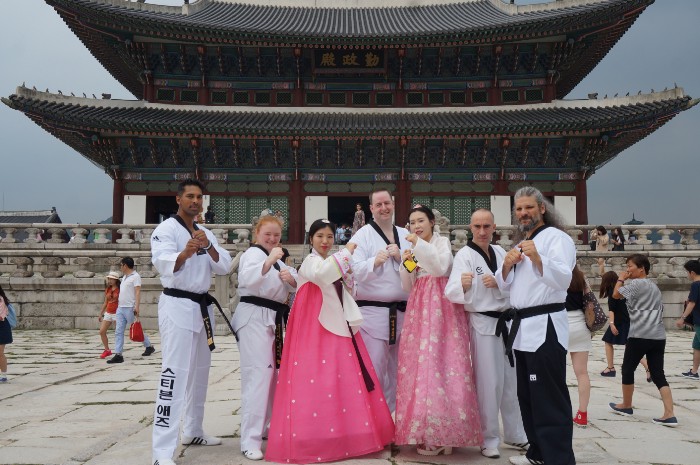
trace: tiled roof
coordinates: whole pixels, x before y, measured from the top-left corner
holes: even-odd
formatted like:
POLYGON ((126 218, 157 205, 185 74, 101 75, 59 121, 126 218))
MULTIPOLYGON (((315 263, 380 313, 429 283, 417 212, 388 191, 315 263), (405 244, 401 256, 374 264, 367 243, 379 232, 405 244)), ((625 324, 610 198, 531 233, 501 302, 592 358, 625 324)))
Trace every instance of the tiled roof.
MULTIPOLYGON (((630 9, 636 6, 647 6, 654 0, 580 0, 558 1, 539 7, 513 7, 498 0, 470 0, 447 2, 394 2, 390 6, 362 7, 347 7, 358 2, 335 1, 336 7, 290 6, 293 2, 265 2, 255 3, 200 0, 199 4, 180 7, 164 7, 121 0, 45 0, 54 7, 112 16, 113 26, 118 26, 119 21, 131 21, 154 28, 166 27, 170 33, 178 31, 195 36, 206 31, 215 32, 217 36, 228 33, 244 33, 295 37, 304 42, 309 39, 326 37, 349 38, 393 37, 405 40, 419 36, 432 36, 457 33, 478 36, 489 36, 502 33, 551 32, 590 22, 596 15, 617 16, 618 8, 630 9)), ((307 5, 311 2, 298 2, 307 5)))
POLYGON ((60 218, 55 210, 47 210, 45 211, 0 211, 0 224, 15 223, 27 224, 40 223, 62 223, 60 218))
POLYGON ((337 108, 223 107, 195 106, 180 107, 137 101, 97 100, 51 94, 19 87, 16 94, 2 100, 6 105, 23 112, 47 129, 67 128, 99 134, 160 136, 194 134, 204 137, 324 137, 474 136, 509 133, 526 134, 537 132, 578 131, 585 132, 620 129, 648 124, 652 121, 671 117, 697 103, 678 88, 658 93, 601 100, 568 100, 542 104, 499 107, 404 108, 396 109, 337 108))

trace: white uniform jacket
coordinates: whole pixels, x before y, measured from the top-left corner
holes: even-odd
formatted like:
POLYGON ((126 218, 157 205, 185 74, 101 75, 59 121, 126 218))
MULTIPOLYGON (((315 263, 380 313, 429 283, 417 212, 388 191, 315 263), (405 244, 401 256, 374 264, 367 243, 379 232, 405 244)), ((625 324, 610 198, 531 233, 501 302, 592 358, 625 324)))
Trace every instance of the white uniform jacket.
MULTIPOLYGON (((201 255, 195 255, 186 260, 178 271, 174 271, 176 260, 181 251, 185 249, 187 243, 191 238, 191 233, 174 218, 169 218, 156 227, 151 237, 152 263, 160 274, 160 279, 164 288, 173 288, 201 294, 208 292, 212 284, 212 273, 224 275, 229 272, 232 261, 229 252, 220 246, 215 236, 206 228, 198 225, 199 229, 204 231, 208 239, 219 254, 218 262, 214 261, 208 253, 201 255)), ((167 309, 164 313, 176 326, 196 332, 200 331, 204 325, 198 304, 188 299, 171 297, 161 294, 161 301, 167 309)), ((210 319, 213 323, 213 313, 210 305, 210 319)))
MULTIPOLYGON (((509 293, 498 288, 487 288, 483 282, 483 277, 487 275, 494 275, 484 257, 469 246, 465 246, 455 256, 452 271, 445 290, 446 297, 452 302, 463 305, 466 311, 470 312, 470 321, 472 326, 479 335, 495 335, 497 318, 479 314, 479 312, 495 311, 500 312, 510 308, 509 293), (461 277, 462 273, 473 273, 472 286, 467 292, 463 291, 461 277)), ((506 253, 504 249, 497 245, 491 245, 496 258, 496 268, 500 268, 506 253)))
POLYGON ((344 248, 338 252, 324 259, 314 251, 304 259, 299 271, 298 286, 299 290, 305 283, 310 282, 318 286, 322 292, 323 300, 318 319, 321 325, 327 330, 339 336, 350 337, 350 333, 348 329, 348 323, 352 328, 354 334, 358 331, 363 321, 362 315, 355 301, 351 295, 353 283, 351 271, 352 261, 352 254, 344 248), (343 299, 342 306, 338 297, 336 289, 333 283, 343 277, 343 299))
POLYGON ((414 272, 409 273, 404 266, 400 266, 400 275, 402 288, 406 291, 410 292, 416 280, 420 277, 428 275, 437 277, 449 275, 452 268, 453 258, 449 239, 434 233, 429 243, 419 237, 415 246, 412 249, 413 254, 417 261, 418 267, 414 272))
MULTIPOLYGON (((256 247, 250 247, 241 257, 239 264, 238 279, 239 283, 238 292, 240 296, 256 296, 282 303, 287 302, 290 293, 294 292, 296 288, 282 281, 279 276, 279 272, 272 266, 266 274, 262 274, 263 265, 267 257, 265 252, 256 247)), ((235 332, 248 323, 254 313, 262 312, 263 320, 267 326, 274 326, 276 311, 248 303, 240 302, 232 318, 232 325, 235 332)), ((277 263, 281 270, 287 269, 296 281, 298 277, 296 269, 285 264, 279 259, 277 263)))
MULTIPOLYGON (((509 290, 511 307, 520 309, 548 304, 565 302, 572 275, 572 271, 576 263, 576 250, 573 241, 569 235, 553 226, 539 232, 534 238, 534 242, 542 261, 542 275, 527 256, 522 255, 523 259, 508 275, 504 281, 502 277, 502 264, 496 274, 496 280, 501 290, 509 290)), ((568 351, 568 319, 566 311, 562 304, 562 311, 523 319, 513 345, 513 349, 528 352, 534 352, 545 342, 548 318, 552 319, 559 343, 568 351)))
MULTIPOLYGON (((353 254, 353 271, 356 287, 355 294, 356 300, 370 300, 387 302, 404 301, 408 300, 408 293, 402 289, 398 268, 403 266, 391 257, 380 267, 374 268, 375 257, 380 250, 386 250, 387 245, 372 226, 368 224, 359 229, 350 241, 358 245, 353 254)), ((364 320, 362 329, 374 339, 389 340, 389 328, 388 309, 381 307, 362 307, 362 313, 364 320)), ((398 246, 401 251, 411 248, 411 244, 404 239, 409 233, 405 228, 397 227, 399 242, 398 246)), ((401 325, 402 317, 400 317, 398 326, 401 325)), ((400 333, 400 326, 396 331, 400 333)))

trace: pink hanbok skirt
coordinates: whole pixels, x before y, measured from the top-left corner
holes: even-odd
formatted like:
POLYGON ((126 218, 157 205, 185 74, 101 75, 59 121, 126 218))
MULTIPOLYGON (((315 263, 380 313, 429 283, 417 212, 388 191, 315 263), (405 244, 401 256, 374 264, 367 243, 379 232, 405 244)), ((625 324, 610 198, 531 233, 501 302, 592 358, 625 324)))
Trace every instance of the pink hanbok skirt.
POLYGON ((477 396, 470 353, 470 332, 468 316, 463 308, 450 302, 443 294, 448 277, 423 276, 417 280, 410 294, 401 336, 399 351, 396 411, 396 444, 419 444, 460 447, 481 445, 482 437, 477 396))
POLYGON ((376 387, 371 392, 367 390, 351 338, 335 335, 321 326, 318 319, 322 302, 322 292, 314 283, 306 283, 298 291, 290 316, 285 339, 281 366, 276 389, 265 460, 281 463, 310 463, 336 461, 380 451, 394 439, 394 425, 367 351, 359 333, 355 335, 361 356, 376 387))

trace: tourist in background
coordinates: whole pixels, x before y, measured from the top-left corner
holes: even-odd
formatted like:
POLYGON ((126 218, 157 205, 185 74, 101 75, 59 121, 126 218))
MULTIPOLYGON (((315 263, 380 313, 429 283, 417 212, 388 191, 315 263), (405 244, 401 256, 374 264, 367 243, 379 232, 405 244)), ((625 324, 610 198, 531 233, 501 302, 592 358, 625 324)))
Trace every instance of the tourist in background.
POLYGON ((449 301, 445 294, 445 288, 452 266, 453 258, 449 239, 433 233, 435 215, 429 208, 418 205, 411 210, 409 218, 410 234, 405 238, 413 247, 402 252, 403 261, 414 261, 418 266, 414 269, 401 266, 400 273, 402 288, 409 293, 399 350, 396 410, 396 444, 416 444, 418 454, 430 456, 451 454, 453 447, 480 446, 482 441, 477 396, 470 354, 469 320, 463 309, 449 301))
POLYGON ((517 398, 516 366, 510 364, 505 354, 501 337, 495 335, 497 322, 503 311, 510 308, 508 293, 499 291, 494 275, 507 252, 498 245, 491 245, 496 228, 493 215, 488 209, 478 209, 472 213, 470 227, 472 238, 455 256, 452 271, 445 288, 446 297, 469 312, 471 358, 474 370, 482 435, 481 454, 490 458, 500 458, 499 446, 501 441, 499 415, 503 423, 503 439, 506 444, 522 450, 527 449, 528 443, 523 426, 517 398))
POLYGON ((211 205, 209 205, 205 214, 204 217, 206 224, 213 224, 215 221, 215 216, 216 216, 211 205))
POLYGON ((105 277, 106 287, 104 292, 105 299, 100 311, 98 319, 100 325, 99 334, 104 347, 104 351, 100 356, 101 360, 113 354, 109 348, 107 331, 113 323, 117 321, 116 315, 118 306, 119 292, 119 273, 112 271, 105 277))
MULTIPOLYGON (((513 465, 528 465, 532 463, 545 463, 551 465, 575 465, 575 459, 572 447, 573 431, 571 404, 566 378, 566 353, 568 346, 568 321, 565 302, 576 260, 576 250, 572 239, 563 229, 563 225, 554 208, 535 187, 525 186, 514 194, 513 222, 518 226, 514 236, 514 247, 506 254, 501 267, 495 275, 500 290, 509 292, 512 309, 505 316, 520 321, 519 331, 509 336, 516 361, 518 398, 524 426, 530 445, 526 454, 508 458, 513 465)), ((509 330, 518 329, 514 323, 509 330)), ((509 354, 511 346, 505 348, 509 354)))
MULTIPOLYGON (((116 314, 115 343, 115 355, 106 363, 110 364, 121 363, 124 361, 122 353, 124 342, 124 333, 129 325, 139 318, 140 310, 141 276, 134 269, 135 265, 132 257, 123 257, 120 263, 121 270, 123 274, 118 297, 118 306, 116 314)), ((145 350, 141 356, 149 356, 155 352, 155 349, 150 342, 148 336, 144 334, 144 339, 143 343, 145 350)))
POLYGON ((572 279, 567 292, 566 305, 569 328, 569 344, 568 348, 577 382, 579 405, 577 412, 573 419, 574 424, 584 429, 587 425, 587 408, 589 403, 591 387, 588 372, 588 363, 589 353, 592 349, 591 334, 586 325, 583 301, 584 294, 590 291, 584 276, 579 267, 575 266, 572 272, 572 279))
POLYGON ((289 313, 289 297, 297 288, 297 270, 283 262, 284 250, 280 244, 282 233, 282 222, 274 215, 265 215, 258 220, 255 230, 256 243, 243 253, 240 260, 238 273, 240 301, 232 318, 232 326, 237 335, 240 358, 241 393, 241 450, 245 457, 251 460, 263 460, 262 441, 267 434, 277 377, 277 370, 282 354, 282 326, 285 315, 289 313))
POLYGON ((6 319, 9 311, 10 302, 1 286, 0 287, 0 383, 4 383, 7 382, 7 377, 8 367, 7 358, 5 354, 5 346, 13 342, 11 323, 6 319))
POLYGON ((674 414, 672 394, 664 373, 664 354, 666 342, 665 328, 663 322, 663 306, 661 290, 647 277, 651 266, 647 257, 640 254, 632 254, 627 259, 627 270, 621 273, 613 291, 613 297, 617 299, 626 298, 630 320, 630 329, 622 366, 622 402, 618 403, 610 402, 609 407, 613 412, 625 416, 633 416, 634 373, 642 357, 646 356, 652 379, 659 390, 664 408, 662 416, 651 420, 656 424, 672 427, 678 426, 678 422, 674 414))
MULTIPOLYGON (((620 345, 625 346, 627 342, 630 324, 630 320, 625 299, 616 299, 612 297, 615 285, 618 279, 618 275, 613 271, 608 271, 603 276, 601 280, 599 296, 607 299, 609 314, 609 325, 602 338, 605 344, 605 350, 607 366, 600 374, 604 377, 616 377, 616 372, 614 361, 614 345, 620 345)), ((646 378, 647 382, 651 382, 651 375, 645 357, 640 361, 646 372, 646 378)))
POLYGON ((162 348, 162 364, 158 380, 152 432, 152 456, 154 465, 176 465, 172 459, 177 447, 181 418, 183 425, 180 441, 184 445, 207 446, 220 445, 222 441, 218 437, 206 435, 203 429, 204 412, 211 361, 211 352, 214 348, 213 331, 214 326, 213 299, 208 294, 212 281, 212 274, 225 275, 230 271, 231 263, 230 253, 220 246, 214 234, 207 229, 194 223, 203 199, 204 184, 196 180, 188 179, 179 183, 176 198, 178 209, 176 216, 163 221, 151 234, 152 263, 159 273, 163 291, 158 300, 158 319, 162 348))
POLYGON ((685 323, 685 318, 692 315, 693 324, 695 335, 692 342, 693 356, 692 365, 689 371, 682 373, 684 377, 695 380, 700 379, 698 372, 698 368, 700 365, 700 311, 697 310, 697 305, 700 300, 700 261, 696 260, 689 260, 683 265, 691 282, 691 289, 685 306, 681 316, 676 322, 677 327, 682 328, 685 323))
POLYGON ((334 230, 330 221, 322 219, 312 222, 308 235, 312 250, 299 268, 297 297, 290 316, 272 414, 266 460, 282 463, 307 463, 343 460, 381 450, 392 441, 394 431, 393 422, 376 375, 359 331, 362 320, 361 312, 352 297, 353 283, 352 263, 355 244, 351 243, 334 254, 329 254, 334 242, 334 230))
MULTIPOLYGON (((597 226, 595 232, 596 247, 595 252, 608 252, 609 238, 606 228, 602 226, 597 226)), ((602 276, 605 272, 605 258, 599 257, 597 260, 599 268, 599 274, 602 276)))
POLYGON ((611 239, 613 246, 611 251, 625 251, 625 238, 621 228, 619 227, 615 227, 612 232, 611 239))
POLYGON ((356 206, 356 210, 354 214, 354 218, 352 228, 352 236, 361 228, 365 225, 365 215, 361 204, 357 203, 356 206))

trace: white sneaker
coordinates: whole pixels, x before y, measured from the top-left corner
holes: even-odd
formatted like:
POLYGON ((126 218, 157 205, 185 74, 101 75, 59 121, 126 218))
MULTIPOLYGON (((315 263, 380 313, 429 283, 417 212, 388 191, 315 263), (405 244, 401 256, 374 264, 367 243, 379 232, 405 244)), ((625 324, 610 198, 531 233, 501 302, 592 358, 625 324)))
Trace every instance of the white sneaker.
POLYGON ((520 443, 516 443, 507 441, 504 441, 505 444, 517 449, 524 451, 527 451, 529 448, 529 442, 520 443))
POLYGON ((196 445, 211 446, 219 445, 223 442, 220 438, 212 436, 204 435, 200 437, 191 437, 182 435, 181 443, 184 445, 196 445))
POLYGON ((243 451, 244 456, 248 459, 257 461, 263 459, 263 454, 261 450, 257 450, 253 449, 254 450, 249 450, 243 451))
POLYGON ((159 459, 154 461, 153 465, 176 465, 174 461, 170 459, 159 459))
POLYGON ((500 453, 498 449, 496 448, 481 448, 481 454, 486 457, 489 458, 498 458, 500 457, 500 453))
POLYGON ((509 457, 509 462, 514 465, 532 465, 532 463, 526 456, 522 455, 517 455, 519 456, 513 456, 509 457))

